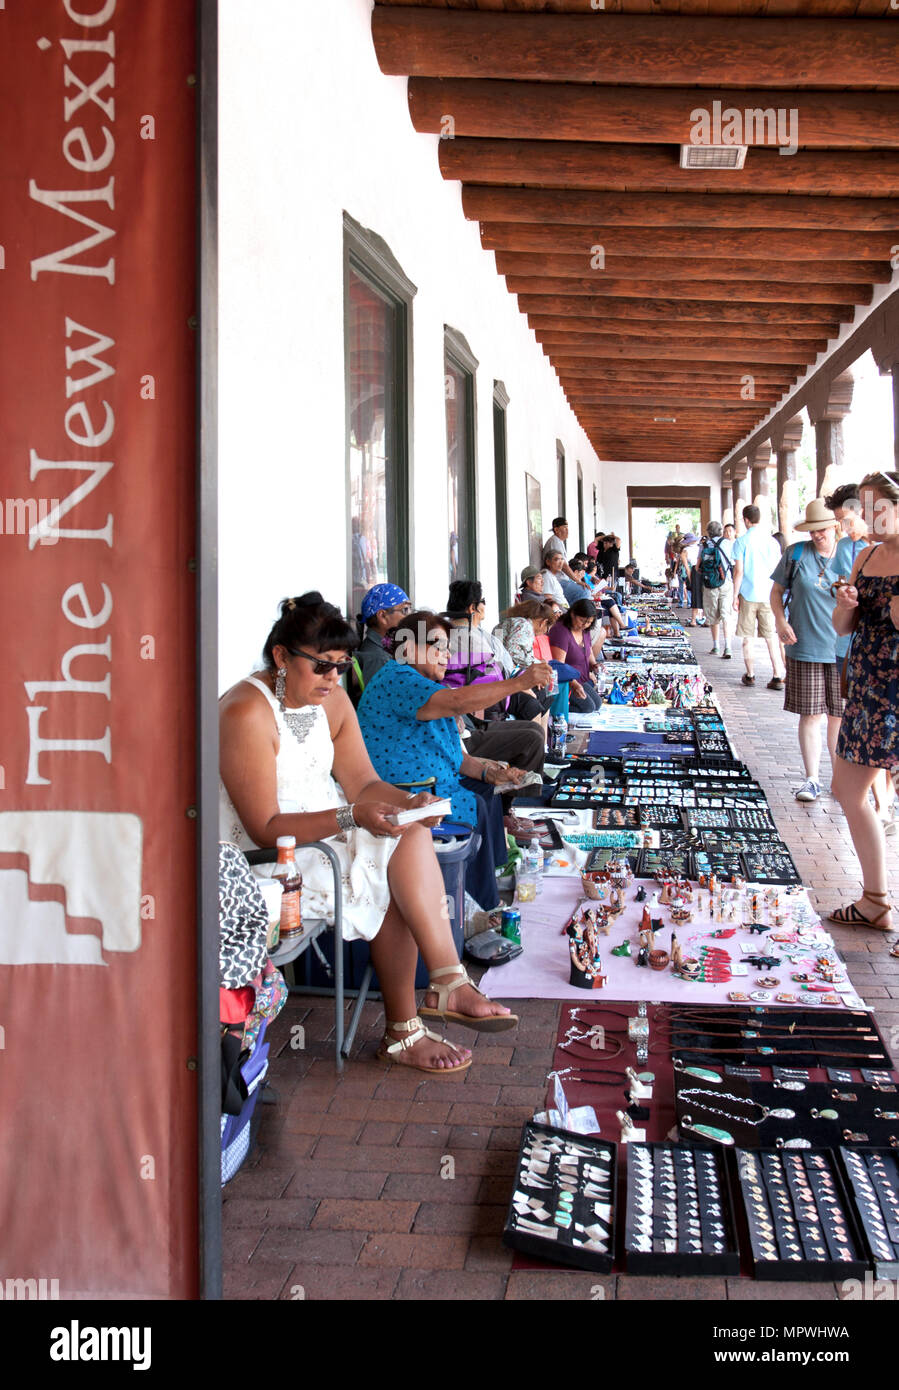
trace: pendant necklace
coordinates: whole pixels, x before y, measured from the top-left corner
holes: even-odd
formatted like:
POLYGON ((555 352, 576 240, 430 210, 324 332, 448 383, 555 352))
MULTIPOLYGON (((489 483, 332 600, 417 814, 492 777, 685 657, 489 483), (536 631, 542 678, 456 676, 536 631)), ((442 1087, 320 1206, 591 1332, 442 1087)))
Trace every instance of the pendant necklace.
POLYGON ((708 1093, 699 1088, 695 1088, 678 1092, 678 1099, 706 1097, 710 1094, 715 1101, 728 1101, 738 1105, 757 1108, 762 1112, 758 1120, 733 1115, 730 1111, 718 1109, 703 1099, 694 1099, 694 1105, 698 1108, 708 1111, 753 1127, 759 1125, 769 1118, 788 1119, 795 1119, 795 1111, 787 1108, 770 1109, 761 1103, 750 1098, 739 1097, 728 1093, 708 1093))
POLYGON ((279 710, 286 725, 299 743, 303 743, 313 727, 316 717, 316 708, 293 710, 287 709, 285 704, 286 682, 286 667, 281 667, 278 671, 276 676, 274 693, 279 703, 279 710))

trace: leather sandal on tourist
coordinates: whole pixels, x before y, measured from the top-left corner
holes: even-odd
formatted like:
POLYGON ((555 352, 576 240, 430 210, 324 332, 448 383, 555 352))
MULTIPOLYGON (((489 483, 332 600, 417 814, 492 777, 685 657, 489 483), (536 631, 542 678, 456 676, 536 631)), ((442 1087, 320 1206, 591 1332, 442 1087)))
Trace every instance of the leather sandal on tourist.
POLYGON ((880 911, 873 918, 869 918, 860 912, 854 902, 846 907, 837 909, 828 916, 828 921, 845 926, 862 926, 884 931, 893 930, 890 926, 884 925, 884 919, 891 911, 890 901, 887 894, 865 891, 861 896, 876 906, 883 904, 880 911))
POLYGON ((474 985, 465 968, 461 965, 440 968, 430 973, 428 990, 437 994, 438 1003, 436 1008, 421 1007, 420 1014, 423 1018, 435 1018, 447 1022, 455 1022, 476 1031, 489 1032, 499 1032, 515 1027, 519 1021, 518 1016, 513 1014, 477 1016, 463 1014, 447 1008, 449 995, 466 984, 470 986, 483 998, 487 998, 474 985), (437 978, 445 976, 454 977, 451 981, 437 984, 437 978))
MULTIPOLYGON (((386 1029, 405 1033, 406 1036, 387 1044, 385 1038, 376 1056, 379 1061, 393 1061, 392 1055, 409 1049, 423 1037, 445 1045, 461 1056, 461 1050, 457 1045, 426 1028, 419 1016, 408 1021, 386 1022, 386 1029)), ((471 1066, 472 1059, 470 1057, 452 1066, 442 1067, 430 1067, 411 1062, 407 1064, 413 1069, 435 1076, 448 1076, 463 1072, 471 1066)))

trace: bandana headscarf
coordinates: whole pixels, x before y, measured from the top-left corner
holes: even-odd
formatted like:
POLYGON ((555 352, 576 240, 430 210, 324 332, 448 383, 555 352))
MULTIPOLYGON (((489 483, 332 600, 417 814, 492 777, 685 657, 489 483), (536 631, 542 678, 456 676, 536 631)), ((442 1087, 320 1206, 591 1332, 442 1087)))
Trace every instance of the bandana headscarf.
POLYGON ((398 586, 387 583, 374 586, 364 596, 360 610, 362 619, 367 622, 375 613, 382 609, 391 609, 403 603, 409 602, 408 595, 398 586))

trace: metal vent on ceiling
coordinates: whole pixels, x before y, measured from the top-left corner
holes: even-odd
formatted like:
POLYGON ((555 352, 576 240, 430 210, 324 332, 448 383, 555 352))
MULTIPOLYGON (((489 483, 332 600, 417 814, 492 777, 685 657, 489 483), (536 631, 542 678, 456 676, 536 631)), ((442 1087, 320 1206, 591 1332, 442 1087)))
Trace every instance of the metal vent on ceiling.
POLYGON ((692 144, 681 146, 680 167, 686 169, 743 169, 748 146, 743 145, 721 145, 692 144))

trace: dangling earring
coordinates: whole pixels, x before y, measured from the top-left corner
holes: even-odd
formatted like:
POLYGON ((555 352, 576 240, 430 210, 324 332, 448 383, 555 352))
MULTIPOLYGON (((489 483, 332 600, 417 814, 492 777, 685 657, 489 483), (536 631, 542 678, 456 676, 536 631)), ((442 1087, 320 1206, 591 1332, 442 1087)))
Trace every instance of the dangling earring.
POLYGON ((278 669, 275 684, 275 696, 278 699, 283 711, 284 698, 286 689, 286 667, 283 666, 278 669))

